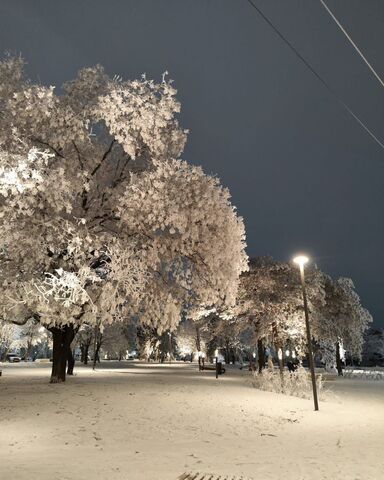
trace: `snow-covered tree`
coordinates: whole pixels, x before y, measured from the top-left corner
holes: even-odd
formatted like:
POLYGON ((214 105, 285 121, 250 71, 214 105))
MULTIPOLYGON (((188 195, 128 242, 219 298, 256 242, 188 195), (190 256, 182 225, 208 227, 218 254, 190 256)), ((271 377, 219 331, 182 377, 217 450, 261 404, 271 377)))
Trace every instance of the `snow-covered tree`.
POLYGON ((176 351, 176 336, 169 331, 160 333, 154 328, 147 325, 144 325, 137 328, 137 347, 139 358, 148 361, 153 360, 163 362, 167 359, 173 358, 176 351))
POLYGON ((0 361, 6 360, 6 356, 13 346, 15 341, 16 326, 10 323, 6 322, 0 318, 0 361))
POLYGON ((196 352, 198 352, 199 348, 197 340, 197 334, 198 332, 196 324, 189 319, 184 319, 179 325, 176 332, 175 331, 176 336, 177 346, 179 354, 184 357, 189 355, 193 358, 196 357, 196 352))
POLYGON ((93 337, 94 331, 94 327, 83 323, 80 327, 76 336, 76 343, 79 347, 81 352, 81 360, 84 364, 88 364, 89 350, 92 344, 93 337))
POLYGON ((230 306, 235 301, 240 273, 247 268, 244 238, 244 225, 231 204, 228 190, 222 188, 217 178, 205 175, 200 167, 192 167, 179 159, 185 144, 187 132, 179 127, 176 116, 180 109, 172 82, 164 77, 159 84, 147 79, 128 81, 108 77, 100 66, 82 69, 77 78, 63 85, 63 94, 56 96, 54 87, 33 84, 24 77, 22 59, 6 58, 0 65, 0 262, 1 318, 22 324, 33 316, 53 333, 53 355, 52 382, 65 381, 65 368, 72 340, 81 325, 102 326, 136 315, 142 323, 163 332, 176 327, 182 314, 197 305, 209 307, 230 306))
POLYGON ((34 319, 32 317, 24 324, 18 328, 18 338, 15 344, 18 348, 24 350, 24 356, 26 360, 34 357, 33 353, 34 348, 46 342, 47 338, 46 329, 34 319))
POLYGON ((334 280, 329 277, 324 275, 325 280, 324 284, 325 298, 325 302, 315 315, 316 321, 314 327, 314 334, 318 339, 325 340, 334 344, 335 346, 337 370, 341 376, 342 370, 340 354, 340 347, 344 348, 351 357, 361 358, 362 351, 364 340, 364 335, 372 320, 370 313, 362 306, 360 298, 355 289, 353 281, 348 278, 341 278, 334 280))
POLYGON ((136 343, 136 326, 130 322, 124 321, 126 322, 116 322, 105 327, 103 331, 103 341, 102 348, 103 354, 107 356, 108 359, 118 359, 119 361, 126 358, 128 352, 134 350, 136 343))
POLYGON ((250 348, 253 343, 253 331, 236 318, 230 317, 224 314, 220 315, 212 312, 206 319, 201 328, 201 332, 205 335, 206 341, 206 352, 209 358, 214 358, 216 350, 224 357, 225 363, 228 364, 242 359, 245 352, 248 357, 250 353, 250 348))

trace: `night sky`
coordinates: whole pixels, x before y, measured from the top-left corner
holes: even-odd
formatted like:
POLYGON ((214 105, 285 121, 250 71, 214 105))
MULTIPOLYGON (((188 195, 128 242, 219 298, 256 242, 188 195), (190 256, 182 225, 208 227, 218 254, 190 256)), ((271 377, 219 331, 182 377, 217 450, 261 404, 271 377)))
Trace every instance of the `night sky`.
MULTIPOLYGON (((0 0, 0 50, 23 55, 28 63, 27 72, 33 80, 58 86, 75 76, 78 69, 98 63, 102 64, 110 75, 118 74, 125 78, 138 78, 143 72, 159 81, 163 71, 168 70, 175 82, 182 105, 181 125, 191 130, 184 158, 191 163, 202 165, 206 172, 217 174, 232 193, 234 203, 245 220, 249 255, 271 255, 280 260, 288 260, 298 251, 309 252, 321 269, 334 276, 351 276, 365 305, 372 312, 376 324, 384 327, 384 186, 384 152, 337 102, 245 0, 0 0)), ((253 0, 257 5, 364 122, 384 142, 384 90, 340 32, 317 0, 253 0)), ((328 4, 380 75, 384 78, 384 0, 327 0, 328 4)))

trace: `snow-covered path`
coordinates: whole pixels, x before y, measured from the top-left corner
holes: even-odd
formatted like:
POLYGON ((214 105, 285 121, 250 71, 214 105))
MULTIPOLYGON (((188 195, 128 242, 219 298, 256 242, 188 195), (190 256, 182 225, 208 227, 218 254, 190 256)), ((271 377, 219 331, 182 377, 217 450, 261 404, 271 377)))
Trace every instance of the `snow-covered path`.
POLYGON ((106 362, 100 370, 93 372, 89 368, 77 367, 77 375, 61 385, 48 385, 49 365, 2 365, 3 375, 0 379, 0 477, 15 480, 90 480, 174 480, 185 471, 204 471, 219 474, 243 475, 257 479, 312 480, 317 479, 384 480, 383 442, 384 436, 384 382, 344 379, 333 379, 326 384, 337 396, 320 404, 320 412, 314 412, 311 401, 259 391, 249 386, 249 373, 231 369, 217 381, 212 372, 197 373, 195 365, 176 364, 166 365, 131 363, 114 364, 106 362))

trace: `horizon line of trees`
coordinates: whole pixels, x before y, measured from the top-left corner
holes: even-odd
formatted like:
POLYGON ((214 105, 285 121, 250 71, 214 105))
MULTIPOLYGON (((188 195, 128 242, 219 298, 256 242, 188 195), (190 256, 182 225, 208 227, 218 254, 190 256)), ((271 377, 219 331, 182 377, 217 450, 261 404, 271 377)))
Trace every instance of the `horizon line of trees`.
MULTIPOLYGON (((266 361, 266 349, 283 368, 285 360, 285 351, 294 352, 295 357, 301 359, 306 356, 306 343, 304 327, 304 316, 299 279, 297 269, 289 263, 277 262, 269 257, 259 257, 250 260, 250 270, 241 276, 237 303, 231 311, 222 312, 214 311, 193 319, 183 319, 176 330, 159 333, 154 327, 144 326, 135 318, 100 327, 83 324, 72 342, 71 351, 76 346, 80 347, 82 363, 87 363, 91 353, 92 361, 100 360, 100 352, 108 358, 124 359, 129 351, 135 350, 139 358, 147 360, 164 361, 171 357, 198 359, 198 352, 204 352, 208 359, 213 359, 215 351, 219 350, 226 363, 248 359, 252 362, 257 361, 260 372, 266 361)), ((329 367, 335 365, 341 375, 343 351, 349 361, 357 363, 361 361, 365 335, 372 319, 368 312, 363 307, 350 279, 334 279, 312 266, 307 273, 307 281, 314 350, 317 358, 329 367)), ((376 358, 379 363, 384 354, 380 336, 376 331, 376 336, 368 339, 364 360, 376 358), (377 349, 376 357, 372 350, 377 349)), ((29 331, 39 332, 37 323, 34 329, 30 327, 29 331)))

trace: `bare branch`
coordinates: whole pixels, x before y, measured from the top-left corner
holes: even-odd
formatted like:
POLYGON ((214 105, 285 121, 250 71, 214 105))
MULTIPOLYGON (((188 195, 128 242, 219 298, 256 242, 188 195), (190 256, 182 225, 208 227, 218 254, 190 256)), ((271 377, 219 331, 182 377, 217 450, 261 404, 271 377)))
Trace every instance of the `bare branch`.
POLYGON ((30 137, 31 140, 39 143, 46 146, 52 150, 56 155, 62 158, 65 158, 59 151, 48 143, 41 140, 35 137, 30 137))
POLYGON ((91 176, 94 176, 97 172, 101 166, 104 161, 112 150, 113 146, 116 142, 116 141, 117 140, 113 139, 109 147, 103 155, 102 159, 100 161, 91 172, 91 176))
POLYGON ((84 166, 83 161, 82 161, 80 152, 75 142, 73 140, 72 142, 74 147, 77 153, 78 160, 80 165, 81 169, 84 170, 84 166))

